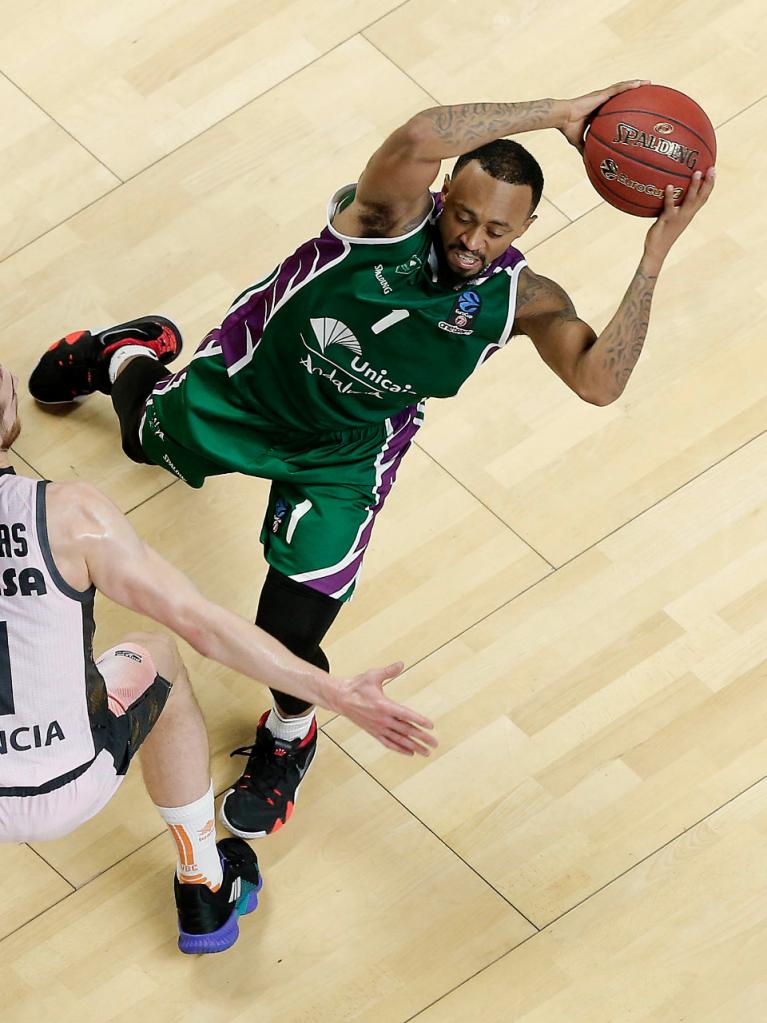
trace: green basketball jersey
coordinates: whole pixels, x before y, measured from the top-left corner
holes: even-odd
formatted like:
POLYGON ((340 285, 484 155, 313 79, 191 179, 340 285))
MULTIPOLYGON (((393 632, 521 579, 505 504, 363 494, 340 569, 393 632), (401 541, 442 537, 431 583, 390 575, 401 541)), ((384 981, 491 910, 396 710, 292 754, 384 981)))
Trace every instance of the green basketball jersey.
POLYGON ((224 452, 228 468, 239 468, 235 451, 241 446, 246 460, 248 436, 252 428, 314 434, 343 431, 383 422, 427 397, 454 395, 475 369, 508 341, 513 327, 518 276, 526 263, 520 252, 510 247, 476 279, 454 287, 439 283, 435 245, 437 205, 416 229, 398 238, 358 238, 342 235, 331 225, 334 214, 354 193, 349 185, 331 198, 327 227, 236 299, 222 323, 206 337, 187 368, 157 386, 154 407, 162 411, 162 395, 183 386, 183 401, 177 393, 172 419, 161 414, 164 429, 177 441, 215 462, 224 452))

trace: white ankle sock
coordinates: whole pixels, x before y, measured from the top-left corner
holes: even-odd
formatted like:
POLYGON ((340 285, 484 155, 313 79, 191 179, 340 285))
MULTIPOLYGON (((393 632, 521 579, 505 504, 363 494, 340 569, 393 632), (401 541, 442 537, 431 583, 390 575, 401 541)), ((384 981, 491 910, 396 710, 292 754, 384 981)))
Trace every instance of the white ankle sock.
POLYGON ((223 879, 223 872, 216 844, 216 835, 213 784, 212 780, 208 791, 200 798, 192 803, 179 807, 156 807, 168 827, 176 844, 178 854, 177 877, 181 883, 204 883, 214 891, 219 888, 223 879))
POLYGON ((110 383, 114 384, 119 370, 126 360, 142 355, 157 360, 157 355, 150 349, 144 346, 138 345, 132 345, 127 343, 116 350, 109 360, 108 372, 110 383))
POLYGON ((291 741, 297 738, 304 739, 310 730, 315 716, 313 709, 304 716, 286 718, 282 716, 274 705, 265 723, 267 729, 277 738, 287 741, 291 741))

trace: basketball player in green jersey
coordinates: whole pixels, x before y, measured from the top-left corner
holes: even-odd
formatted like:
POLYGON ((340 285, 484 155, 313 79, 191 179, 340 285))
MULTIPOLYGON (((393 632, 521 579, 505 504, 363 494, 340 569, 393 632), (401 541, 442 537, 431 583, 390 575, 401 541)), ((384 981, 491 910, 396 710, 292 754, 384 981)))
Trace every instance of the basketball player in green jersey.
MULTIPOLYGON (((326 227, 235 300, 220 326, 208 333, 187 367, 172 375, 163 366, 181 351, 178 328, 159 317, 146 317, 104 331, 72 333, 51 347, 30 378, 30 390, 39 401, 59 403, 98 390, 112 394, 126 453, 136 461, 161 465, 195 488, 211 475, 238 471, 274 481, 261 535, 269 570, 255 621, 302 658, 328 668, 320 642, 357 581, 374 523, 422 419, 426 397, 454 395, 469 375, 517 334, 527 334, 546 363, 584 400, 601 406, 619 398, 643 348, 655 282, 669 249, 712 192, 715 174, 695 174, 683 203, 675 208, 669 185, 661 215, 648 232, 639 265, 610 322, 599 335, 581 319, 562 287, 530 270, 515 244, 533 221, 544 183, 539 165, 523 147, 502 137, 545 128, 557 129, 580 151, 589 115, 611 96, 644 83, 632 80, 570 100, 460 105, 425 109, 393 133, 372 156, 357 184, 340 189, 330 200, 326 227), (438 197, 428 190, 444 159, 458 158, 438 197)), ((285 824, 316 746, 316 724, 311 706, 274 690, 275 707, 259 721, 254 745, 235 752, 248 754, 247 769, 223 801, 222 820, 234 834, 248 838, 266 835, 285 824)))

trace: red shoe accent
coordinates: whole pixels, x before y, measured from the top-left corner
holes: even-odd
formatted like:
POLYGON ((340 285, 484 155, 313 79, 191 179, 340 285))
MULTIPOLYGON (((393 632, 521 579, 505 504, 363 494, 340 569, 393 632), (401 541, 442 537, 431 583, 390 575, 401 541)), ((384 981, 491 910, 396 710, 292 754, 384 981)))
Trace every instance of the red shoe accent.
POLYGON ((293 812, 294 807, 294 803, 292 801, 288 801, 286 809, 285 818, 285 822, 290 819, 293 812))
POLYGON ((54 351, 59 345, 64 344, 72 345, 84 335, 88 331, 82 330, 72 333, 56 341, 49 347, 48 351, 54 351))
POLYGON ((176 351, 176 335, 167 327, 163 327, 162 331, 158 337, 149 342, 145 339, 135 338, 125 338, 104 347, 103 354, 106 357, 110 356, 113 352, 127 344, 135 344, 153 351, 158 357, 170 352, 176 351))
POLYGON ((280 830, 283 826, 284 822, 278 818, 275 823, 270 833, 273 834, 280 830))

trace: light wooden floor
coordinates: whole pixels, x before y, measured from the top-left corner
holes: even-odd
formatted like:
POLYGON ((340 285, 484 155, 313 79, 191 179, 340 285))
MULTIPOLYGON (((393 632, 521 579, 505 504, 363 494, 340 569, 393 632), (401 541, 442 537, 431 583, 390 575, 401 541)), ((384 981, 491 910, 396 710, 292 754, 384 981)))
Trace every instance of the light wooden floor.
MULTIPOLYGON (((327 195, 356 174, 387 131, 432 103, 574 94, 624 77, 643 76, 688 91, 707 109, 718 131, 720 180, 710 204, 673 251, 658 287, 647 349, 622 401, 601 410, 578 402, 520 338, 449 403, 435 402, 383 516, 358 597, 342 615, 328 650, 341 671, 402 656, 410 667, 390 690, 436 718, 442 747, 429 761, 415 763, 386 752, 344 721, 324 715, 319 756, 290 827, 257 847, 266 876, 262 905, 231 953, 195 960, 177 954, 171 888, 173 849, 134 772, 107 811, 65 841, 1 849, 0 1017, 4 1020, 330 1023, 339 1021, 533 1023, 762 1023, 767 1017, 767 479, 766 303, 767 27, 759 0, 595 0, 591 4, 372 0, 230 0, 46 0, 0 3, 0 361, 26 376, 44 346, 67 330, 161 310, 183 324, 190 352, 235 294, 321 225, 327 195)), ((66 416, 44 415, 27 401, 15 458, 19 469, 52 478, 88 478, 110 493, 140 530, 220 602, 252 616, 264 569, 257 539, 268 484, 241 478, 216 479, 199 492, 121 456, 110 403, 97 397, 66 416)), ((545 167, 545 198, 525 247, 534 268, 560 281, 597 330, 604 326, 633 272, 647 225, 606 207, 589 186, 575 153, 551 131, 525 139, 545 167)), ((186 652, 209 727, 217 792, 235 775, 227 751, 250 738, 265 697, 251 683, 186 652)), ((136 620, 102 598, 97 645, 106 647, 136 620)))

